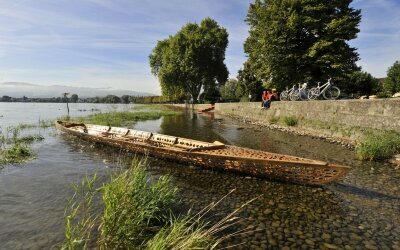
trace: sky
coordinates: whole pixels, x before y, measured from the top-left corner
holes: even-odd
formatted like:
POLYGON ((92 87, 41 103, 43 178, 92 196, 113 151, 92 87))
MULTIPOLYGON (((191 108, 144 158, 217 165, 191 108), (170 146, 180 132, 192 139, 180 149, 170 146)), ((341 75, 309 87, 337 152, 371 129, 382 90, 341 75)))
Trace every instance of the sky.
MULTIPOLYGON (((44 85, 63 85, 75 87, 88 87, 122 89, 160 94, 159 80, 150 73, 148 57, 158 40, 162 40, 180 30, 182 26, 189 22, 200 23, 203 18, 210 17, 216 20, 222 27, 226 28, 229 34, 229 44, 227 49, 225 62, 232 78, 236 77, 246 58, 243 49, 243 43, 248 35, 248 27, 245 20, 249 4, 254 0, 41 0, 0 0, 0 82, 23 82, 44 85)), ((361 59, 357 64, 376 77, 385 77, 387 70, 396 60, 400 60, 400 0, 354 0, 351 6, 362 11, 362 21, 360 25, 360 32, 355 40, 350 41, 350 45, 357 48, 361 59)))

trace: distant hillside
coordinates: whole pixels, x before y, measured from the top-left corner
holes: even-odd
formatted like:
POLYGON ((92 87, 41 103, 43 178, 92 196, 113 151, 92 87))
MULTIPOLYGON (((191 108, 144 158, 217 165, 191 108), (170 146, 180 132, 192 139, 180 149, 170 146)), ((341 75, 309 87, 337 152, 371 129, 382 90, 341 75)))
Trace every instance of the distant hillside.
POLYGON ((5 95, 18 98, 25 96, 31 98, 44 98, 57 97, 61 96, 65 92, 72 94, 77 94, 81 98, 86 98, 91 97, 111 95, 122 96, 122 95, 139 96, 150 96, 154 94, 129 90, 119 90, 104 88, 75 87, 58 85, 47 86, 28 83, 14 82, 4 82, 0 84, 0 97, 5 95))

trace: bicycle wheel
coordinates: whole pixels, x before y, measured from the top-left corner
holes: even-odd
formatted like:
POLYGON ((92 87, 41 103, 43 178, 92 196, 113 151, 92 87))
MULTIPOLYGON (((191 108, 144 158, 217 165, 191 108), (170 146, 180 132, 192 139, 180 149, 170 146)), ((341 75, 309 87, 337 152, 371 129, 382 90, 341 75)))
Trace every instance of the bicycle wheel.
POLYGON ((308 93, 308 99, 311 100, 315 100, 319 97, 320 93, 319 89, 315 87, 313 88, 311 88, 308 93))
POLYGON ((323 97, 328 100, 334 100, 338 98, 340 94, 340 89, 334 86, 332 86, 330 87, 323 92, 323 97))
POLYGON ((300 91, 298 90, 294 90, 290 93, 289 98, 291 101, 296 101, 300 100, 300 91))
POLYGON ((282 91, 280 95, 280 100, 283 101, 287 101, 288 99, 288 92, 286 91, 282 91))

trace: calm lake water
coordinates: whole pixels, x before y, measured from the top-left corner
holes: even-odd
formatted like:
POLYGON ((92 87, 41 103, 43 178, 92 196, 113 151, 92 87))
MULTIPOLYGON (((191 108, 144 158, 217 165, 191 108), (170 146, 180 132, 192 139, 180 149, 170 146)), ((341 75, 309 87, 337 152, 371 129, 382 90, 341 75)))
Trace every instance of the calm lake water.
MULTIPOLYGON (((232 231, 249 228, 245 234, 234 236, 225 242, 223 246, 232 246, 236 249, 336 249, 400 249, 400 171, 387 164, 355 161, 355 153, 343 147, 307 137, 300 137, 241 123, 225 117, 209 117, 186 111, 182 116, 166 117, 159 120, 140 122, 132 126, 138 129, 208 141, 218 140, 225 143, 285 154, 289 154, 348 165, 353 167, 350 173, 342 180, 337 183, 318 188, 278 182, 199 169, 151 158, 149 171, 152 175, 171 174, 174 185, 180 188, 180 196, 187 207, 193 206, 196 211, 226 195, 230 190, 235 189, 213 212, 210 219, 218 219, 255 197, 259 198, 240 211, 241 221, 232 231)), ((32 146, 37 153, 37 159, 20 166, 7 166, 0 171, 0 249, 48 249, 63 240, 64 226, 63 213, 68 199, 72 194, 71 183, 77 183, 87 174, 97 173, 105 179, 112 169, 113 163, 121 154, 108 148, 99 148, 75 138, 61 133, 53 128, 44 129, 34 128, 33 132, 43 135, 46 139, 32 146)), ((37 124, 39 120, 53 120, 66 114, 66 104, 20 103, 0 103, 0 128, 22 123, 37 124)), ((71 116, 87 115, 93 112, 130 109, 132 105, 70 104, 71 116)))

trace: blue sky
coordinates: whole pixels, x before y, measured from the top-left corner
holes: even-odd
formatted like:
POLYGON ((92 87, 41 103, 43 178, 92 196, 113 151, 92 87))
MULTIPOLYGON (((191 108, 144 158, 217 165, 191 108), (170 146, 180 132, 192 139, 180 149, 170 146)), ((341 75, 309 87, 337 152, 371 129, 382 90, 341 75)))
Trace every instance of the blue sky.
MULTIPOLYGON (((134 90, 159 94, 160 90, 157 79, 151 75, 148 60, 148 56, 157 42, 175 33, 187 22, 199 22, 206 17, 210 16, 229 31, 229 44, 226 54, 226 63, 230 72, 230 77, 235 77, 246 58, 243 52, 243 43, 248 34, 248 27, 244 21, 251 0, 86 0, 0 0, 0 82, 25 82, 44 85, 65 85, 77 87, 92 87, 134 90)), ((362 10, 363 18, 360 27, 361 31, 358 38, 349 43, 357 48, 361 58, 358 64, 366 71, 377 77, 385 77, 387 68, 400 58, 400 0, 354 0, 352 6, 362 10)))

